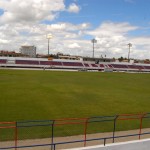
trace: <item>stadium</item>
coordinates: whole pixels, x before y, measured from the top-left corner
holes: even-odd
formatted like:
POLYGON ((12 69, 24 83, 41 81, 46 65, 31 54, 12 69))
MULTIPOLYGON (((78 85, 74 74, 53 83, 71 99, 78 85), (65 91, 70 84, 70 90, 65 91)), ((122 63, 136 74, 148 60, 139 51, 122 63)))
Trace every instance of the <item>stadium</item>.
POLYGON ((150 144, 150 13, 149 4, 150 0, 0 0, 0 150, 149 150, 150 144))
MULTIPOLYGON (((56 149, 62 149, 82 147, 87 147, 87 149, 94 149, 97 147, 90 147, 93 145, 104 145, 101 149, 113 146, 108 144, 140 139, 141 143, 137 142, 141 146, 143 142, 150 143, 142 139, 148 138, 150 133, 149 128, 149 123, 150 113, 148 113, 149 109, 149 93, 147 92, 149 88, 149 77, 150 65, 137 63, 101 62, 77 60, 67 60, 61 59, 49 60, 45 58, 2 57, 0 58, 1 78, 1 120, 0 124, 1 142, 0 149, 37 149, 41 150, 56 149), (127 74, 131 72, 135 74, 127 74), (59 105, 61 101, 62 106, 59 105)), ((134 144, 128 142, 123 144, 127 145, 134 144)))

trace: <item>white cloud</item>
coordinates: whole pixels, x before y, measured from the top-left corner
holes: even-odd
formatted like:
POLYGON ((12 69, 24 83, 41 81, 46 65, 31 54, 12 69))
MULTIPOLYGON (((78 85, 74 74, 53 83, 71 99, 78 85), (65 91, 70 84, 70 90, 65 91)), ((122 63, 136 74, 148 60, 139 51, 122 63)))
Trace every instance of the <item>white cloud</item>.
POLYGON ((80 11, 80 7, 74 3, 73 3, 69 6, 68 11, 69 12, 74 13, 78 13, 80 11))
POLYGON ((9 43, 9 41, 1 39, 0 40, 0 44, 5 44, 9 43))
POLYGON ((41 0, 10 0, 8 1, 4 0, 0 0, 0 5, 3 10, 4 10, 4 14, 1 16, 0 17, 0 22, 3 23, 20 22, 38 22, 44 20, 52 20, 57 16, 57 12, 65 10, 65 8, 64 1, 62 0, 41 0))
POLYGON ((99 35, 104 36, 102 35, 108 36, 112 35, 112 34, 116 36, 120 35, 124 35, 128 33, 130 31, 138 29, 138 27, 136 26, 132 26, 128 23, 127 22, 121 23, 107 22, 102 23, 97 29, 96 29, 90 32, 88 33, 92 35, 93 35, 97 36, 95 35, 99 35))
POLYGON ((70 32, 74 31, 85 30, 89 28, 90 28, 90 24, 88 23, 84 23, 76 25, 68 22, 60 22, 60 23, 48 25, 48 29, 54 31, 58 32, 63 31, 70 31, 70 32))
POLYGON ((143 37, 136 37, 132 38, 132 42, 134 43, 137 43, 139 45, 149 45, 150 43, 150 36, 147 36, 143 37))
POLYGON ((74 49, 75 48, 80 48, 79 44, 77 43, 73 43, 69 45, 68 44, 68 48, 74 49))

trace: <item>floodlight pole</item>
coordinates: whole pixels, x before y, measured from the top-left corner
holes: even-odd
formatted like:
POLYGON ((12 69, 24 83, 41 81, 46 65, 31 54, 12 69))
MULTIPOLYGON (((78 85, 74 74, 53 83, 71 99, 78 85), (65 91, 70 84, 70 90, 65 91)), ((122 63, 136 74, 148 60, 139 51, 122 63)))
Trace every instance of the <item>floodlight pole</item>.
POLYGON ((48 37, 48 57, 49 55, 49 43, 50 39, 48 37))
POLYGON ((128 61, 129 63, 130 55, 130 49, 132 46, 132 44, 130 42, 128 45, 129 49, 128 54, 128 61))
POLYGON ((94 44, 98 42, 97 41, 96 39, 92 39, 91 41, 93 44, 93 59, 94 57, 94 44))
POLYGON ((48 42, 48 57, 49 55, 49 47, 50 39, 52 38, 52 34, 48 34, 47 36, 48 42))

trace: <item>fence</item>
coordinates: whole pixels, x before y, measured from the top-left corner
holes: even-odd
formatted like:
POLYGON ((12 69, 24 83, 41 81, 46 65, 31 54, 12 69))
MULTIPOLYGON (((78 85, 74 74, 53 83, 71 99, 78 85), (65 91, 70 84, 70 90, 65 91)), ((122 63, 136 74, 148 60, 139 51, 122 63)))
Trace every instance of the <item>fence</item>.
POLYGON ((19 150, 20 149, 28 149, 26 148, 33 149, 44 148, 44 150, 47 148, 52 150, 66 148, 70 147, 85 146, 97 144, 104 144, 112 142, 113 143, 117 141, 117 139, 127 138, 132 137, 138 137, 139 140, 145 135, 150 135, 150 123, 149 125, 150 117, 150 113, 141 113, 139 114, 123 114, 112 116, 101 116, 85 118, 71 118, 51 120, 35 121, 10 122, 0 122, 0 150, 9 149, 19 150), (117 132, 115 131, 129 130, 133 129, 138 129, 131 133, 129 132, 117 132), (143 129, 147 127, 147 130, 143 129))

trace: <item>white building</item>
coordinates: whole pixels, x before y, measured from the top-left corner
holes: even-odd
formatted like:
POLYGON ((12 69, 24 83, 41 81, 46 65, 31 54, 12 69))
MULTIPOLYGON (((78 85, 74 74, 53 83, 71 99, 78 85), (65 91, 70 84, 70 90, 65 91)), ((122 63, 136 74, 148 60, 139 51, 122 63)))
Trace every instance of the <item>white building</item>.
POLYGON ((36 47, 34 46, 21 46, 20 50, 21 54, 28 55, 30 57, 36 57, 36 47))

